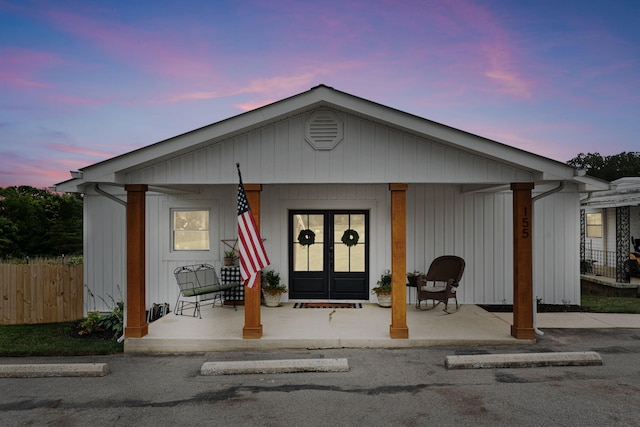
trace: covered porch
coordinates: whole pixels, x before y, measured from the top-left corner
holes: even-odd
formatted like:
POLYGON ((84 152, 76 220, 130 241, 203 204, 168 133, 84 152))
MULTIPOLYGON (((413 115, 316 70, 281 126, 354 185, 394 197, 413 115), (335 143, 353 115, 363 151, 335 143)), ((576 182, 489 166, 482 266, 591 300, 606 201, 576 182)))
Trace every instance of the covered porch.
POLYGON ((367 348, 387 348, 459 345, 525 345, 534 343, 535 339, 516 339, 511 334, 511 323, 472 304, 462 305, 457 313, 448 315, 442 311, 442 304, 430 310, 417 310, 413 304, 406 305, 407 323, 410 332, 407 339, 398 340, 389 337, 389 319, 391 310, 372 304, 362 304, 362 309, 352 308, 293 308, 294 303, 285 303, 276 308, 260 307, 264 327, 261 339, 243 339, 242 333, 245 317, 244 306, 235 311, 233 307, 207 306, 202 309, 202 318, 170 314, 148 325, 148 334, 143 337, 125 340, 125 353, 175 353, 275 349, 367 348))
MULTIPOLYGON (((534 183, 512 183, 510 187, 512 192, 513 238, 513 305, 514 309, 513 324, 509 326, 511 336, 518 339, 535 340, 533 320, 532 267, 532 202, 531 193, 534 183)), ((127 291, 125 336, 129 339, 143 338, 151 332, 146 321, 146 195, 148 185, 124 185, 127 192, 126 226, 127 230, 127 291)), ((410 339, 406 300, 407 292, 405 279, 407 271, 407 195, 408 183, 392 183, 387 186, 390 194, 390 254, 392 281, 392 308, 383 315, 388 326, 388 337, 392 339, 410 339)), ((264 337, 264 326, 267 321, 260 306, 260 287, 245 288, 243 323, 237 325, 242 331, 242 339, 257 339, 264 337)), ((245 190, 256 225, 260 228, 262 204, 261 200, 262 184, 245 184, 245 190)), ((305 325, 310 332, 317 327, 315 322, 300 321, 296 318, 290 320, 289 324, 305 325)), ((290 341, 289 327, 280 328, 274 325, 273 330, 283 330, 290 341)), ((371 322, 364 322, 363 326, 370 327, 371 322)), ((316 347, 311 343, 304 347, 316 347)))
MULTIPOLYGON (((233 239, 237 224, 237 163, 242 164, 245 192, 274 269, 282 273, 292 300, 318 299, 375 302, 369 293, 379 275, 389 269, 392 275, 392 308, 364 322, 368 330, 358 330, 348 321, 337 331, 338 318, 357 315, 335 312, 326 326, 333 332, 333 342, 383 340, 390 346, 425 345, 434 329, 407 306, 406 272, 425 271, 436 256, 450 254, 462 257, 467 263, 459 296, 464 304, 513 303, 515 315, 504 336, 525 341, 535 338, 532 307, 535 296, 556 304, 579 299, 578 213, 579 193, 594 186, 591 180, 569 166, 329 88, 322 85, 289 98, 73 172, 73 179, 59 184, 58 190, 84 193, 85 225, 85 278, 98 295, 115 295, 110 289, 119 284, 125 286, 125 335, 132 350, 135 340, 150 341, 171 318, 148 326, 145 314, 151 303, 173 301, 178 291, 172 276, 178 266, 222 261, 224 239, 233 239), (365 227, 358 247, 364 254, 363 268, 338 272, 360 274, 346 278, 359 283, 354 295, 337 292, 338 275, 331 262, 342 255, 331 255, 332 243, 346 245, 331 226, 335 210, 363 216, 365 227), (331 236, 323 246, 321 266, 293 267, 292 248, 303 244, 291 233, 289 217, 296 212, 315 215, 326 210, 322 235, 331 236), (184 247, 172 240, 181 228, 174 213, 197 209, 209 225, 192 229, 199 233, 202 246, 184 247), (308 296, 293 284, 293 275, 304 270, 324 274, 306 281, 324 293, 308 296), (534 266, 538 287, 534 290, 534 266)), ((305 347, 316 347, 319 319, 307 320, 299 310, 285 310, 297 319, 280 320, 260 305, 260 291, 257 286, 244 294, 244 308, 219 320, 199 322, 209 336, 214 330, 231 328, 233 338, 243 348, 263 346, 276 335, 291 341, 306 340, 305 347)), ((451 323, 463 321, 464 312, 442 318, 451 323)), ((474 331, 473 315, 461 330, 474 331)), ((351 322, 356 326, 365 316, 361 313, 351 322)), ((449 324, 445 336, 456 336, 449 324)))

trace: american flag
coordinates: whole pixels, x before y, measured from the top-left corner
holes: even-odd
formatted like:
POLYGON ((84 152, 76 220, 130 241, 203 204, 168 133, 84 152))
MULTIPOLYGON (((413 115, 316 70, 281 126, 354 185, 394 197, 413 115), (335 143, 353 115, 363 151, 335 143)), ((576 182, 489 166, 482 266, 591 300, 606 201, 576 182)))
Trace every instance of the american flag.
POLYGON ((238 247, 241 278, 242 283, 250 288, 254 287, 261 269, 270 264, 260 236, 244 190, 239 165, 237 164, 239 178, 238 199, 238 237, 239 247, 238 247))

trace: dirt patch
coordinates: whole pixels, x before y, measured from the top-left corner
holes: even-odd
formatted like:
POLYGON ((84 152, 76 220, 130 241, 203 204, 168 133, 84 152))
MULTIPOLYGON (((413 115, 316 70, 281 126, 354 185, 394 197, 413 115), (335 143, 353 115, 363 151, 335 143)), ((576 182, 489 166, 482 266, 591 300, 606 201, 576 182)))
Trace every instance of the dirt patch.
POLYGON ((81 321, 76 321, 78 322, 74 322, 69 330, 68 336, 72 338, 83 339, 99 339, 107 341, 114 339, 114 331, 100 330, 93 331, 90 333, 80 333, 84 331, 81 325, 81 321))

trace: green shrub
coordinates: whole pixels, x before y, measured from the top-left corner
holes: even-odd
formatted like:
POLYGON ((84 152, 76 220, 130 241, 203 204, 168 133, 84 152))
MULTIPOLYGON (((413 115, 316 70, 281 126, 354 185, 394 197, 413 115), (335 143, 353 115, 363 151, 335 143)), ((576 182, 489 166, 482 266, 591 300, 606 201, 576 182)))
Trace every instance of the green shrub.
POLYGON ((104 330, 100 323, 101 323, 102 315, 97 311, 93 311, 88 313, 88 317, 82 321, 81 321, 79 325, 81 329, 78 333, 80 335, 85 335, 90 334, 104 330))
POLYGON ((98 323, 105 330, 110 331, 114 333, 114 339, 118 339, 122 335, 123 329, 123 322, 124 304, 122 301, 118 301, 115 306, 110 313, 101 317, 98 323))

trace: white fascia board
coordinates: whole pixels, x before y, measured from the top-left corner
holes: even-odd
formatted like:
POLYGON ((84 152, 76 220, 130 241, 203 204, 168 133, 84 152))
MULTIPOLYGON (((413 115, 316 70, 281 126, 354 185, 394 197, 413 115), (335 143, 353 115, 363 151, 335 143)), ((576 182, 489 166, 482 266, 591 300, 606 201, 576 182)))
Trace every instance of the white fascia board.
POLYGON ((461 149, 480 156, 490 158, 501 163, 507 163, 517 167, 541 172, 541 180, 570 180, 577 174, 574 168, 558 161, 534 154, 502 143, 442 124, 389 107, 343 93, 331 90, 323 99, 340 107, 346 108, 356 114, 369 117, 412 133, 421 135, 452 147, 461 149))
POLYGON ((79 187, 85 183, 82 179, 71 179, 54 185, 56 192, 71 193, 75 193, 82 192, 79 187))
POLYGON ((125 184, 124 179, 124 174, 118 173, 116 171, 108 172, 104 170, 99 169, 95 170, 88 168, 83 170, 84 174, 82 182, 87 183, 102 183, 115 185, 122 186, 125 184), (106 172, 100 175, 98 172, 106 172))
POLYGON ((609 182, 596 178, 585 175, 581 176, 574 176, 572 180, 579 184, 579 191, 586 192, 606 191, 611 189, 611 186, 609 182))
POLYGON ((509 191, 510 189, 510 184, 502 184, 465 184, 461 185, 461 193, 473 194, 474 193, 481 193, 509 191))
POLYGON ((323 105, 371 119, 436 141, 440 143, 519 168, 532 171, 536 180, 571 180, 576 174, 575 169, 565 164, 460 130, 438 123, 321 85, 308 91, 259 108, 153 144, 81 169, 85 182, 112 182, 122 184, 126 171, 187 152, 206 142, 225 139, 235 134, 247 132, 256 127, 323 105), (121 180, 107 181, 121 176, 121 180))
MULTIPOLYGON (((239 132, 243 133, 249 131, 256 126, 266 124, 311 106, 322 99, 318 96, 312 96, 307 93, 292 97, 206 126, 141 148, 104 161, 81 169, 84 175, 85 181, 91 181, 111 179, 133 168, 141 167, 147 163, 159 161, 165 158, 169 158, 194 149, 201 144, 218 139, 225 139, 239 132)), ((119 181, 109 181, 111 182, 124 183, 119 181)))
POLYGON ((582 208, 590 208, 597 209, 630 206, 640 206, 640 197, 636 197, 634 198, 625 198, 606 200, 590 200, 586 202, 581 203, 582 208))
POLYGON ((618 179, 611 182, 612 186, 615 190, 631 190, 640 191, 640 177, 624 177, 618 179))
POLYGON ((140 167, 149 162, 159 161, 166 157, 174 157, 184 151, 187 151, 197 145, 225 134, 227 126, 220 127, 211 125, 209 128, 202 128, 183 135, 177 136, 139 149, 88 167, 82 169, 85 180, 90 181, 109 179, 114 179, 118 175, 122 175, 129 169, 140 167))
POLYGON ((118 176, 117 174, 113 173, 101 176, 94 176, 90 173, 84 173, 82 179, 73 179, 56 184, 55 185, 56 191, 68 193, 85 193, 85 187, 94 183, 99 183, 120 186, 124 186, 124 182, 122 176, 118 176))
POLYGON ((633 188, 621 190, 615 189, 604 191, 593 192, 591 197, 583 203, 583 206, 606 208, 607 207, 634 206, 640 205, 640 187, 636 188, 633 188))

